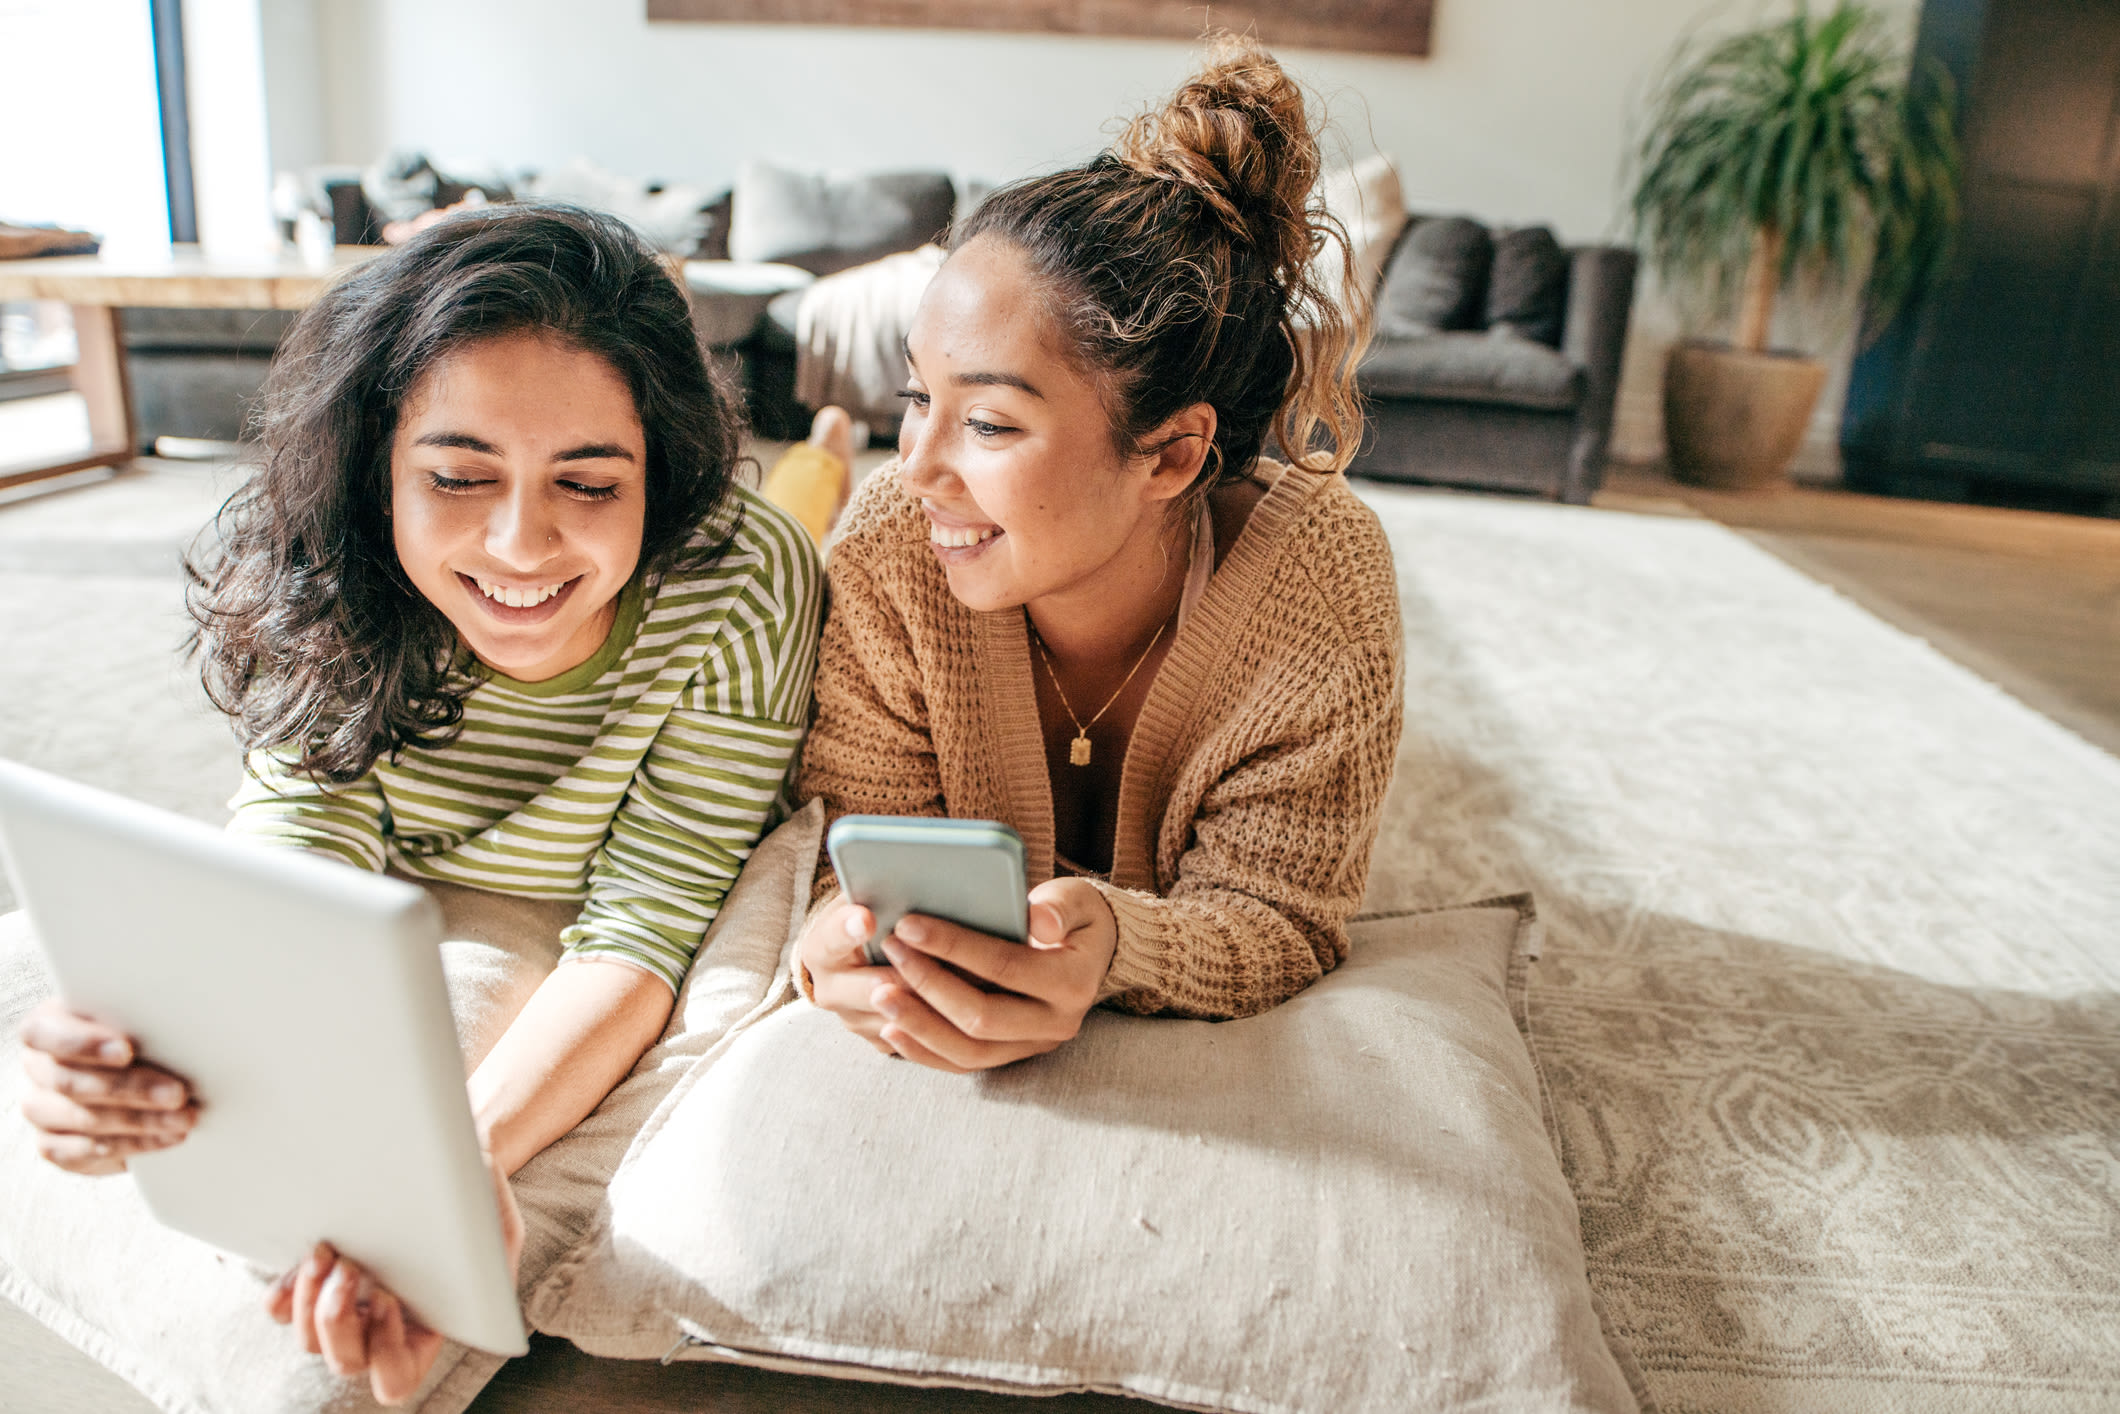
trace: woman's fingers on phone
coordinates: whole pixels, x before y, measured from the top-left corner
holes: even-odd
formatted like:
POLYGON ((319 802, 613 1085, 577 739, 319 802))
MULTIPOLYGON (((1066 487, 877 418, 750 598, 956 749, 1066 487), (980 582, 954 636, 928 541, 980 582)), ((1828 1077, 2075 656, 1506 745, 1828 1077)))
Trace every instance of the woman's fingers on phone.
POLYGON ((122 1031, 67 1008, 62 1001, 52 999, 41 1004, 25 1016, 20 1035, 23 1047, 78 1065, 121 1067, 130 1065, 136 1057, 131 1040, 122 1031))
POLYGON ((1063 947, 1074 929, 1067 911, 1059 904, 1049 899, 1032 902, 1026 914, 1031 945, 1035 948, 1052 949, 1063 947))
MULTIPOLYGON (((994 1068, 1054 1049, 1063 1038, 1038 1034, 1042 1028, 1033 1027, 1028 1034, 1002 1039, 981 1039, 967 1034, 965 1030, 919 995, 903 988, 879 989, 888 1020, 881 1034, 903 1057, 948 1070, 964 1072, 994 1068)), ((1008 998, 1018 1006, 1036 1005, 1008 998)))
POLYGON ((1032 889, 1029 894, 1029 928, 1034 941, 1047 947, 1071 946, 1096 952, 1108 947, 1117 929, 1111 906, 1094 884, 1079 878, 1055 878, 1032 889))
POLYGON ((968 1073, 968 1068, 950 1061, 923 1045, 900 1027, 892 1025, 884 1029, 882 1046, 887 1052, 907 1060, 949 1073, 960 1074, 968 1073))
MULTIPOLYGON (((910 992, 953 1030, 974 1041, 995 1042, 1043 1039, 1053 1028, 1053 1011, 1041 1001, 1008 992, 982 991, 938 961, 894 937, 884 944, 903 986, 880 986, 871 1002, 889 1021, 901 1020, 892 1007, 913 1011, 902 1001, 910 992)), ((978 968, 959 962, 974 973, 978 968)), ((922 1034, 932 1048, 934 1042, 922 1034)))
POLYGON ((839 1015, 851 1024, 855 1016, 874 1012, 869 1000, 879 983, 897 980, 897 973, 890 967, 863 967, 812 974, 813 993, 818 1005, 839 1015))
POLYGON ((1058 1042, 1047 1040, 998 1042, 974 1041, 933 1012, 922 1018, 915 998, 911 1007, 882 1029, 881 1036, 901 1058, 958 1075, 992 1069, 1056 1049, 1058 1042))
POLYGON ((843 968, 860 968, 870 966, 866 954, 866 942, 873 936, 876 925, 873 912, 864 906, 849 902, 841 904, 837 921, 831 930, 834 935, 826 965, 843 968))
POLYGON ((908 914, 885 941, 885 955, 895 957, 892 951, 894 941, 917 959, 923 955, 944 960, 970 974, 1020 995, 1043 999, 1059 979, 1054 966, 1057 959, 1050 951, 1030 949, 1019 943, 936 918, 908 914))

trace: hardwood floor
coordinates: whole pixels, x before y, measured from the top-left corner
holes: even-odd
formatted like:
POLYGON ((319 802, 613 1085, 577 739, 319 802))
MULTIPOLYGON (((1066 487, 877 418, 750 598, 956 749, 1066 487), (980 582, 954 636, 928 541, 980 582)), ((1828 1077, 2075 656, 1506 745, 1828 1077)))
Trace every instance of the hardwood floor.
POLYGON ((1682 485, 1655 468, 1614 466, 1595 504, 1615 509, 1705 516, 1738 530, 1766 549, 1943 652, 2094 743, 2120 755, 2120 521, 1874 497, 1799 484, 1762 494, 1722 492, 1682 485))

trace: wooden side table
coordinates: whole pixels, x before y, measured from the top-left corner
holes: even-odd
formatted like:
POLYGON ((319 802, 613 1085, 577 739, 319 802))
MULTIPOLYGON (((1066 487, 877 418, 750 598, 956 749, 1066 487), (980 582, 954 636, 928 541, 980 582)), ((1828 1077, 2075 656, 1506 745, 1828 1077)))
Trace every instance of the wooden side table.
POLYGON ((138 455, 123 353, 120 307, 131 306, 292 310, 304 307, 344 272, 381 253, 383 247, 340 247, 330 269, 306 267, 290 250, 274 260, 247 262, 209 261, 196 246, 176 245, 166 259, 114 260, 99 256, 0 261, 0 300, 58 300, 70 305, 80 351, 70 379, 87 404, 92 444, 84 452, 51 462, 0 464, 0 489, 99 466, 122 466, 138 455))

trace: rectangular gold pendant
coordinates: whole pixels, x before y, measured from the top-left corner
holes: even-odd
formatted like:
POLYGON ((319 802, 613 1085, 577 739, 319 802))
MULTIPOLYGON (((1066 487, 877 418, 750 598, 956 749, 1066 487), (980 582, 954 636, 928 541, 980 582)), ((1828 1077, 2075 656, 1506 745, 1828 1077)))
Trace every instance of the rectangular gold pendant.
POLYGON ((1070 744, 1070 763, 1075 766, 1085 766, 1090 764, 1092 755, 1092 744, 1086 735, 1078 735, 1070 744))

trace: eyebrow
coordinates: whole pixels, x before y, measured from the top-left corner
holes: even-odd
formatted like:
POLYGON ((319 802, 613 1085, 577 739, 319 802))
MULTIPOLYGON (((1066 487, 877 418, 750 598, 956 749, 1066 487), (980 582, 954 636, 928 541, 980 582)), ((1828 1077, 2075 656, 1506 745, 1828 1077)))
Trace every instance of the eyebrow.
POLYGON ((586 460, 615 459, 630 461, 636 460, 632 452, 617 443, 592 443, 583 445, 558 453, 553 460, 563 462, 586 460))
MULTIPOLYGON (((1044 400, 1043 394, 1029 382, 1018 374, 996 371, 985 371, 953 374, 950 379, 951 383, 960 386, 1003 386, 1015 388, 1033 397, 1044 400)), ((902 336, 901 347, 907 362, 917 372, 917 363, 910 351, 909 342, 902 336)))
MULTIPOLYGON (((501 448, 469 433, 438 431, 424 434, 415 439, 414 445, 459 449, 492 456, 502 456, 501 448)), ((634 454, 623 445, 612 443, 587 443, 558 453, 552 460, 558 462, 611 459, 636 461, 634 454)))

